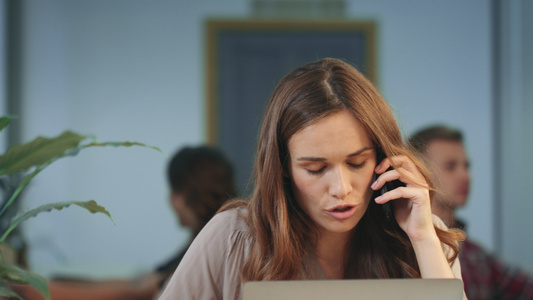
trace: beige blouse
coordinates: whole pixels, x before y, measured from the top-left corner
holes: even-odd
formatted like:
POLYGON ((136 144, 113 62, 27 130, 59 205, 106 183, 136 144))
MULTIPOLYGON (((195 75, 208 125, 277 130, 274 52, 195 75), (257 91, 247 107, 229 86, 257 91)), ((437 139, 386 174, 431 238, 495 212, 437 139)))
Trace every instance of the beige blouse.
MULTIPOLYGON (((217 214, 203 229, 195 239, 191 245, 159 298, 160 300, 181 299, 207 300, 212 299, 242 299, 241 293, 242 283, 239 276, 240 270, 249 254, 251 241, 249 237, 249 229, 244 219, 247 212, 245 208, 237 208, 217 214)), ((316 279, 327 279, 316 260, 304 259, 305 268, 315 271, 316 279)), ((456 260, 451 266, 456 278, 461 278, 460 262, 456 260)), ((438 217, 435 223, 440 227, 446 226, 438 217)))

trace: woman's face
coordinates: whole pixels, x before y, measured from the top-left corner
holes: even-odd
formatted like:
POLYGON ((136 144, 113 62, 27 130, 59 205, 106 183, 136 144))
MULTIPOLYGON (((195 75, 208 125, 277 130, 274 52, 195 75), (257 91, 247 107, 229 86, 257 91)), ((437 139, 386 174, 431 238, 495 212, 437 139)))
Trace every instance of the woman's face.
POLYGON ((288 146, 290 157, 290 173, 295 198, 302 209, 318 227, 319 234, 342 233, 348 233, 357 225, 367 209, 372 193, 370 187, 376 165, 376 154, 372 143, 358 120, 349 111, 343 111, 331 115, 297 132, 289 139, 288 146))

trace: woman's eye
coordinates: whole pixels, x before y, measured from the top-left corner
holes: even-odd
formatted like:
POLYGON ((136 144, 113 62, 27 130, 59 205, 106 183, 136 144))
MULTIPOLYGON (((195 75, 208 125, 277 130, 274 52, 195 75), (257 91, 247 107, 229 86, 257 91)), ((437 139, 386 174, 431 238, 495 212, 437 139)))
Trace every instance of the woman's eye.
POLYGON ((325 166, 318 169, 306 169, 307 172, 312 175, 318 175, 322 173, 324 171, 325 167, 325 166))
POLYGON ((365 166, 365 165, 367 161, 366 159, 364 162, 363 160, 363 162, 359 164, 353 163, 347 163, 350 167, 355 169, 359 169, 365 166))

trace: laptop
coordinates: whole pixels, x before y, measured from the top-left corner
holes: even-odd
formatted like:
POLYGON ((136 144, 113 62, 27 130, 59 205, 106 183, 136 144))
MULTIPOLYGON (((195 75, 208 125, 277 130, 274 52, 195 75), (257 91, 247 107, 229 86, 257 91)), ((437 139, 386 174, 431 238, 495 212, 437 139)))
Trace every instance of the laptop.
POLYGON ((322 300, 326 299, 345 300, 361 299, 364 300, 444 300, 463 300, 463 282, 458 279, 363 279, 361 280, 317 280, 283 281, 258 281, 246 282, 243 287, 243 300, 269 300, 273 299, 280 300, 296 300, 300 299, 311 300, 322 300))

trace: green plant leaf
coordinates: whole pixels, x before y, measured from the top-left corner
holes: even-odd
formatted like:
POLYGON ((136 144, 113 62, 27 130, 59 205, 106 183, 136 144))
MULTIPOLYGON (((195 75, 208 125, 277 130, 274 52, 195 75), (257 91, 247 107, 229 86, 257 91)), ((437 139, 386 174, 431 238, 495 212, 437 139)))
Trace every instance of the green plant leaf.
POLYGON ((83 148, 94 147, 104 147, 108 146, 117 147, 125 147, 138 146, 150 148, 158 151, 164 154, 165 154, 160 148, 153 146, 147 145, 142 143, 136 142, 124 141, 126 142, 93 142, 83 146, 83 148))
POLYGON ((13 219, 10 225, 6 231, 2 235, 0 239, 0 243, 4 242, 7 237, 11 231, 15 229, 20 223, 28 219, 37 215, 42 212, 49 212, 53 210, 61 210, 71 205, 76 205, 86 209, 92 213, 101 213, 105 214, 114 222, 109 212, 103 207, 97 204, 93 199, 89 201, 82 202, 78 201, 71 201, 51 203, 42 205, 36 208, 32 209, 17 217, 13 219))
POLYGON ((0 118, 0 131, 7 127, 10 124, 11 120, 15 118, 14 116, 4 116, 0 118))
POLYGON ((25 177, 13 193, 8 201, 4 206, 0 212, 0 218, 4 213, 12 204, 16 199, 21 192, 32 179, 39 173, 44 169, 45 165, 37 167, 31 174, 30 174, 25 177))
POLYGON ((60 135, 54 138, 39 137, 30 142, 10 147, 6 153, 0 157, 0 176, 12 174, 29 169, 29 168, 47 163, 54 159, 62 156, 69 150, 76 148, 86 137, 69 131, 65 131, 60 135))
POLYGON ((6 264, 2 261, 0 261, 0 278, 8 282, 18 284, 29 284, 46 299, 51 300, 49 290, 46 279, 38 275, 20 268, 16 266, 6 264))
POLYGON ((5 287, 1 286, 0 287, 0 299, 17 299, 24 300, 22 297, 9 289, 5 287))

